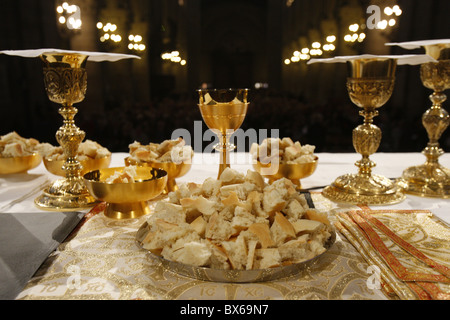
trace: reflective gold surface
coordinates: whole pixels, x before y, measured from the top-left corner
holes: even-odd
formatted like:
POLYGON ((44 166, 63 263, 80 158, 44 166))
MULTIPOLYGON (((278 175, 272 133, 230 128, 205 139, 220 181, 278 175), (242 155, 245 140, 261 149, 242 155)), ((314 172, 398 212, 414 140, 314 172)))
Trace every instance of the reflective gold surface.
POLYGON ((230 144, 229 140, 231 136, 242 124, 246 116, 249 104, 247 100, 248 98, 248 89, 212 89, 208 90, 197 90, 200 96, 198 105, 203 119, 205 123, 219 138, 221 142, 215 146, 216 150, 221 152, 221 158, 218 176, 228 167, 230 167, 229 152, 235 149, 234 145, 230 144))
POLYGON ((166 186, 167 180, 167 172, 159 169, 152 168, 145 166, 137 166, 136 172, 135 182, 127 183, 107 183, 106 180, 116 172, 123 172, 124 168, 110 168, 92 171, 84 175, 84 181, 87 188, 94 198, 100 201, 107 203, 104 214, 110 218, 119 220, 136 218, 150 213, 150 209, 147 202, 161 194, 166 186))
POLYGON ((40 164, 42 160, 41 156, 37 153, 28 156, 18 157, 0 157, 0 174, 12 174, 25 172, 32 169, 36 167, 40 164))
POLYGON ((355 165, 359 168, 358 174, 348 174, 337 178, 333 184, 324 189, 323 194, 331 200, 338 202, 357 204, 363 203, 381 205, 396 203, 404 200, 405 196, 399 186, 386 177, 372 174, 372 170, 376 165, 369 157, 376 153, 380 145, 382 137, 382 130, 373 124, 373 119, 380 114, 378 110, 390 99, 394 88, 397 59, 373 58, 371 59, 358 59, 347 62, 349 75, 347 82, 347 88, 351 101, 362 110, 358 113, 364 117, 364 123, 353 130, 353 144, 356 151, 363 156, 355 165))
POLYGON ((263 169, 269 169, 272 165, 278 168, 275 174, 269 175, 263 175, 266 179, 267 177, 270 183, 282 178, 286 178, 292 181, 295 185, 298 190, 302 189, 301 180, 310 176, 314 173, 317 168, 319 158, 317 156, 315 162, 303 163, 299 163, 289 164, 285 163, 273 164, 264 164, 259 161, 255 161, 253 164, 254 169, 258 172, 262 174, 263 169))
POLYGON ((84 100, 87 88, 87 73, 85 67, 88 56, 74 53, 57 53, 53 54, 43 54, 40 56, 43 63, 44 79, 45 89, 50 101, 60 104, 59 112, 64 120, 64 124, 56 133, 56 139, 61 146, 67 159, 63 166, 65 173, 65 177, 56 181, 48 188, 44 191, 42 195, 35 199, 35 204, 40 208, 46 210, 71 211, 81 208, 90 207, 95 203, 95 199, 90 195, 85 186, 81 175, 82 167, 76 156, 79 145, 85 137, 85 132, 79 129, 75 124, 74 118, 78 111, 73 105, 84 100))
MULTIPOLYGON (((92 159, 90 158, 86 160, 81 160, 80 163, 82 167, 81 174, 82 175, 91 171, 108 168, 111 162, 111 156, 99 158, 92 159)), ((62 167, 66 161, 62 160, 54 160, 43 157, 43 161, 44 165, 49 172, 55 175, 64 177, 66 174, 62 167)))
POLYGON ((194 266, 168 260, 154 254, 147 250, 143 249, 142 242, 145 236, 148 232, 149 225, 146 221, 139 229, 136 234, 136 243, 141 249, 146 251, 149 257, 153 259, 157 259, 165 268, 177 274, 204 281, 210 281, 224 283, 251 283, 271 281, 290 277, 298 274, 307 271, 315 265, 322 256, 326 254, 336 241, 336 235, 334 231, 331 232, 331 236, 323 246, 327 249, 323 253, 309 260, 299 263, 275 268, 255 270, 232 270, 216 269, 194 266))
POLYGON ((435 62, 426 63, 421 66, 420 75, 422 81, 425 87, 434 91, 430 98, 433 106, 425 112, 422 118, 422 122, 428 134, 429 142, 427 146, 422 152, 426 158, 425 164, 409 168, 404 171, 400 182, 407 193, 424 197, 450 198, 450 170, 442 166, 439 162, 439 157, 443 155, 444 151, 440 147, 439 140, 450 124, 450 117, 447 111, 442 107, 447 98, 443 91, 450 89, 450 44, 438 44, 425 47, 426 53, 439 61, 435 62))
POLYGON ((142 162, 138 163, 129 157, 125 158, 125 165, 128 166, 133 165, 137 165, 151 167, 163 170, 167 172, 168 177, 166 186, 163 192, 164 194, 168 194, 170 192, 175 191, 179 188, 176 183, 176 179, 181 177, 185 175, 191 168, 192 164, 187 162, 176 163, 172 162, 156 162, 158 161, 142 162))

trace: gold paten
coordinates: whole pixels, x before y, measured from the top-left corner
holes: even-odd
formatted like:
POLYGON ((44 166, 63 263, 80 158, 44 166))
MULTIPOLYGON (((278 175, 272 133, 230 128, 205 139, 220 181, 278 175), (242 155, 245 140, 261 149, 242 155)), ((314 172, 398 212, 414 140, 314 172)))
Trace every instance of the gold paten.
POLYGON ((176 182, 176 179, 181 177, 185 175, 190 170, 192 165, 191 162, 182 162, 178 163, 172 162, 160 162, 156 161, 140 162, 138 163, 134 160, 128 157, 125 160, 125 166, 135 165, 146 166, 161 169, 167 172, 168 177, 167 184, 162 194, 167 194, 173 191, 178 190, 178 186, 176 182))
POLYGON ((137 166, 136 173, 135 182, 125 183, 107 183, 106 180, 116 172, 123 172, 124 168, 110 168, 92 171, 84 175, 84 181, 89 191, 95 199, 107 203, 104 213, 107 217, 118 220, 137 218, 150 213, 150 209, 147 202, 148 201, 155 198, 163 192, 167 182, 167 172, 157 169, 144 166, 137 166))
POLYGON ((357 59, 348 62, 349 77, 347 81, 347 87, 349 95, 353 103, 363 109, 358 113, 364 117, 364 123, 353 130, 353 144, 356 151, 363 156, 355 165, 359 168, 358 174, 348 174, 337 178, 332 185, 325 188, 323 192, 324 196, 334 201, 354 204, 383 205, 401 202, 406 198, 400 187, 389 179, 383 176, 372 174, 372 169, 377 165, 369 157, 377 152, 381 142, 382 130, 373 124, 373 120, 379 113, 378 109, 388 101, 393 93, 397 63, 397 59, 375 58, 368 59, 357 59))
MULTIPOLYGON (((82 175, 91 171, 108 168, 111 162, 111 156, 105 156, 107 157, 97 158, 93 159, 91 158, 84 160, 79 160, 82 167, 81 174, 82 175)), ((66 160, 54 160, 43 157, 43 161, 44 165, 49 172, 55 175, 61 176, 65 177, 66 173, 62 168, 66 160)))
POLYGON ((432 102, 432 107, 426 111, 422 118, 422 122, 428 134, 429 142, 427 146, 422 152, 426 158, 425 164, 408 168, 404 171, 400 182, 405 189, 406 193, 424 197, 450 198, 450 170, 444 167, 439 163, 439 159, 444 153, 439 144, 439 140, 450 124, 450 117, 448 113, 442 106, 447 98, 444 91, 450 88, 450 44, 439 44, 435 45, 425 46, 426 53, 439 61, 421 64, 421 79, 425 87, 434 91, 430 98, 432 102))
POLYGON ((84 184, 81 174, 82 166, 77 159, 77 151, 80 144, 85 137, 85 132, 79 129, 75 124, 74 118, 78 111, 73 105, 84 100, 87 88, 87 73, 85 67, 88 56, 74 53, 56 53, 54 54, 42 54, 40 57, 43 62, 44 81, 46 92, 50 101, 61 104, 59 111, 64 120, 64 124, 56 133, 56 139, 63 149, 66 160, 62 168, 65 172, 65 177, 54 182, 49 188, 45 189, 42 195, 35 199, 35 204, 40 208, 46 210, 71 211, 92 206, 96 201, 89 193, 84 184))
POLYGON ((203 119, 206 124, 219 138, 221 142, 216 145, 215 149, 221 153, 221 157, 218 178, 225 169, 230 167, 229 152, 233 151, 236 147, 229 141, 231 136, 242 124, 246 116, 248 107, 248 89, 203 89, 198 91, 200 97, 198 105, 203 119))
POLYGON ((42 159, 38 153, 35 153, 27 156, 17 157, 0 157, 0 174, 9 174, 22 173, 37 167, 40 163, 42 159))
POLYGON ((278 168, 274 174, 268 175, 262 175, 269 180, 269 184, 279 179, 284 178, 291 180, 296 187, 297 191, 302 189, 301 180, 310 176, 314 173, 317 168, 319 158, 316 156, 315 161, 306 163, 296 163, 290 164, 286 163, 272 164, 273 163, 266 164, 256 161, 253 165, 254 169, 258 172, 262 174, 264 169, 268 170, 273 166, 278 168))

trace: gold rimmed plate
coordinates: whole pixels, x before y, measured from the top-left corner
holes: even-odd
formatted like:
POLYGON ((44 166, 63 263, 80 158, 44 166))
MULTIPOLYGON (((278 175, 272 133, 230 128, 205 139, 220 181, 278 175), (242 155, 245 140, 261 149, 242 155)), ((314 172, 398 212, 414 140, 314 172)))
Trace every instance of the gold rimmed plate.
POLYGON ((272 281, 295 276, 302 272, 312 268, 319 262, 323 255, 327 253, 334 244, 336 240, 336 235, 334 230, 330 232, 331 236, 325 244, 326 251, 319 255, 309 260, 299 263, 274 268, 257 270, 225 270, 194 266, 168 260, 149 251, 143 248, 142 242, 149 229, 149 225, 146 221, 139 229, 136 234, 136 244, 141 250, 145 250, 150 258, 155 259, 161 263, 163 267, 172 272, 191 278, 198 280, 207 281, 227 283, 247 283, 272 281))
POLYGON ((24 173, 32 169, 37 167, 42 161, 42 157, 37 153, 32 154, 27 156, 17 157, 0 157, 0 174, 9 174, 24 173))

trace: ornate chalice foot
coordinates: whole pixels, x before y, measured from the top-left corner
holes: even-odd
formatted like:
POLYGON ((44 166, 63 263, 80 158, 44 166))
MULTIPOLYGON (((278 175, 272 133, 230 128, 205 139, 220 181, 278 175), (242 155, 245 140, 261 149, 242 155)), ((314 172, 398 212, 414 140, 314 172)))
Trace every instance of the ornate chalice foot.
POLYGON ((43 210, 72 211, 94 205, 96 201, 89 193, 81 176, 82 167, 76 156, 79 146, 85 137, 85 133, 75 125, 74 118, 78 111, 72 104, 81 102, 85 96, 87 85, 87 77, 85 66, 88 57, 84 55, 71 53, 69 54, 44 54, 40 57, 44 63, 44 82, 46 91, 48 96, 51 101, 62 105, 59 111, 64 120, 64 125, 56 132, 56 139, 63 149, 66 160, 62 168, 65 172, 65 178, 54 181, 49 188, 45 189, 42 195, 35 199, 35 204, 43 210))
POLYGON ((425 164, 419 166, 411 167, 405 170, 400 181, 404 188, 406 193, 418 196, 436 198, 450 198, 450 169, 445 168, 439 163, 439 159, 444 153, 438 142, 442 135, 448 127, 450 123, 450 117, 447 111, 441 107, 447 98, 443 92, 450 88, 450 44, 444 45, 434 45, 426 48, 428 54, 434 57, 439 62, 432 62, 421 65, 421 79, 425 87, 435 91, 430 97, 432 103, 432 107, 424 113, 422 120, 423 124, 428 134, 429 142, 427 146, 422 152, 426 158, 425 164))
POLYGON ((372 174, 372 169, 377 165, 368 157, 376 153, 381 142, 382 134, 381 129, 373 124, 373 120, 379 113, 377 109, 384 105, 390 98, 393 91, 395 80, 396 60, 392 59, 360 59, 348 62, 351 75, 347 82, 347 86, 350 98, 354 104, 363 109, 359 114, 364 117, 364 123, 353 130, 353 144, 356 151, 362 155, 362 159, 355 164, 359 169, 358 174, 348 174, 337 178, 334 183, 324 189, 323 195, 333 201, 352 204, 385 205, 403 201, 405 196, 398 184, 383 176, 372 174))

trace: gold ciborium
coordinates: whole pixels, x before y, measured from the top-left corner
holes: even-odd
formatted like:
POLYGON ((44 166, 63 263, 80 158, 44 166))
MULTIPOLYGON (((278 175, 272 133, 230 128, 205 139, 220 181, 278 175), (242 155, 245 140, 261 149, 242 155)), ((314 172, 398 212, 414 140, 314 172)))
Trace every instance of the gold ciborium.
POLYGON ((42 209, 48 210, 71 211, 81 208, 85 208, 93 205, 96 201, 89 193, 85 185, 81 175, 82 167, 76 156, 79 145, 85 137, 85 132, 79 129, 75 124, 74 118, 78 111, 73 105, 84 100, 87 88, 87 74, 85 66, 87 61, 88 56, 76 53, 55 53, 47 54, 43 53, 40 57, 44 65, 43 69, 45 90, 50 101, 60 104, 59 112, 64 120, 63 124, 56 133, 56 139, 63 149, 66 160, 62 167, 65 173, 65 177, 54 182, 47 188, 44 191, 42 195, 35 199, 35 204, 42 209))
POLYGON ((432 104, 431 108, 426 111, 422 118, 422 122, 428 134, 429 140, 428 144, 422 152, 426 158, 425 164, 408 168, 404 171, 400 182, 403 186, 406 193, 424 197, 450 198, 450 170, 444 167, 439 163, 439 159, 444 153, 439 144, 439 140, 450 124, 450 117, 448 113, 442 106, 447 98, 443 91, 450 89, 450 43, 436 44, 425 46, 426 53, 438 61, 421 64, 420 72, 421 80, 426 88, 434 91, 430 98, 432 104))
POLYGON ((269 170, 273 164, 266 164, 262 162, 257 159, 253 164, 253 168, 258 172, 268 179, 270 185, 275 181, 284 178, 289 179, 295 186, 298 191, 302 190, 301 180, 310 176, 314 173, 317 168, 319 159, 320 158, 316 157, 313 162, 299 163, 280 163, 276 165, 277 170, 273 170, 273 173, 269 174, 265 174, 263 168, 267 170, 265 172, 270 172, 269 170))
POLYGON ((198 105, 203 119, 207 126, 219 137, 220 141, 214 148, 221 153, 220 164, 218 178, 227 167, 230 167, 229 153, 237 147, 230 143, 230 138, 235 131, 240 128, 246 116, 248 107, 248 89, 204 89, 198 90, 200 97, 198 105))
POLYGON ((151 212, 148 202, 161 194, 165 187, 167 182, 167 173, 163 170, 153 168, 145 166, 136 166, 136 175, 133 182, 115 183, 108 183, 108 178, 118 172, 123 173, 124 167, 102 169, 89 172, 84 175, 84 181, 90 193, 98 200, 106 203, 106 207, 104 213, 109 218, 118 220, 138 218, 151 212))
POLYGON ((379 115, 379 109, 390 99, 394 88, 397 59, 379 58, 357 59, 347 62, 349 77, 347 81, 347 87, 350 98, 353 103, 363 109, 358 113, 364 117, 364 123, 353 130, 353 144, 356 151, 363 156, 355 165, 359 168, 358 174, 348 174, 337 178, 333 184, 324 189, 323 195, 334 201, 355 204, 363 204, 382 205, 396 203, 404 200, 405 196, 399 186, 386 177, 373 174, 372 170, 376 165, 369 157, 376 153, 380 145, 382 137, 382 130, 373 124, 373 119, 379 115))

